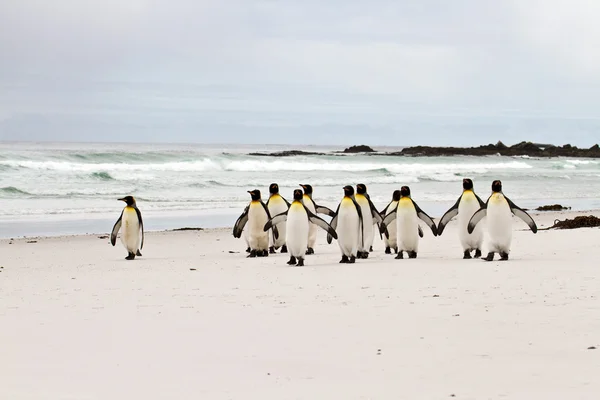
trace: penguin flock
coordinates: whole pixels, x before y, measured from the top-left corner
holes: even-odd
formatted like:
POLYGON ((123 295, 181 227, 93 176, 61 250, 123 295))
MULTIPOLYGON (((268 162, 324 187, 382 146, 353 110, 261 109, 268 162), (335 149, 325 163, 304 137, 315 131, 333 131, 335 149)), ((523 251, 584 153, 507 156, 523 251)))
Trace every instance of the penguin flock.
MULTIPOLYGON (((391 202, 379 213, 369 196, 366 185, 360 183, 356 185, 356 193, 353 186, 343 186, 344 195, 335 212, 324 206, 317 205, 313 198, 313 189, 311 185, 301 184, 302 189, 294 190, 292 204, 280 195, 277 183, 269 185, 269 198, 265 204, 262 200, 260 190, 247 191, 251 196, 251 200, 235 223, 232 234, 236 238, 244 237, 247 247, 248 257, 265 257, 278 251, 290 254, 289 265, 303 266, 306 255, 313 254, 318 227, 326 231, 328 244, 337 239, 341 255, 340 263, 355 263, 356 259, 366 259, 373 250, 374 237, 377 232, 384 241, 386 254, 396 253, 396 259, 403 259, 405 251, 409 258, 417 258, 419 239, 424 236, 418 220, 422 220, 431 230, 434 236, 440 236, 449 222, 458 215, 459 240, 462 246, 464 259, 482 258, 483 228, 480 221, 487 216, 488 254, 483 259, 491 262, 497 252, 502 260, 508 260, 512 238, 512 214, 525 222, 533 233, 537 233, 537 226, 532 217, 503 194, 501 180, 494 180, 491 186, 492 192, 486 202, 474 193, 473 180, 466 178, 462 181, 463 191, 455 203, 442 217, 437 225, 429 215, 422 210, 412 198, 410 189, 407 185, 393 192, 391 202), (316 214, 323 214, 332 218, 329 223, 316 214)), ((131 258, 132 248, 126 246, 131 258)))

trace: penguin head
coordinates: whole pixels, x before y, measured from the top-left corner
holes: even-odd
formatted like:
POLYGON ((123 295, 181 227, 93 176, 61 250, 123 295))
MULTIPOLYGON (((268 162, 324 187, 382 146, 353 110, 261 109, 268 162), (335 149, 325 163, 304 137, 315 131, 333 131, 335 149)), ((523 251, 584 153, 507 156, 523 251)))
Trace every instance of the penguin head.
POLYGON ((277 183, 272 183, 269 187, 269 193, 272 194, 278 194, 279 192, 279 187, 277 183))
POLYGON ((466 190, 472 190, 473 188, 473 183, 471 179, 467 178, 464 178, 466 179, 463 179, 463 189, 466 190))
POLYGON ((367 193, 367 190, 366 185, 362 184, 357 184, 356 189, 356 193, 359 194, 363 194, 363 195, 367 193))
POLYGON ((404 197, 410 197, 410 188, 407 186, 402 186, 400 192, 401 196, 404 197))
POLYGON ((494 180, 492 184, 492 191, 497 193, 498 192, 502 192, 502 184, 500 180, 494 180))
POLYGON ((256 189, 252 191, 248 191, 248 194, 249 192, 253 201, 257 201, 261 199, 261 194, 260 190, 256 189))
POLYGON ((401 197, 401 191, 399 190, 395 190, 393 193, 392 200, 395 201, 399 201, 401 197))
POLYGON ((354 195, 354 188, 352 186, 348 185, 343 188, 345 196, 350 197, 354 195))
POLYGON ((295 189, 293 193, 293 197, 295 201, 296 200, 301 201, 303 198, 303 191, 299 189, 295 189))
POLYGON ((304 194, 311 196, 313 192, 313 189, 311 185, 307 184, 300 184, 300 185, 304 190, 304 194))
POLYGON ((126 202, 127 206, 134 206, 136 203, 136 201, 134 197, 132 196, 126 196, 117 200, 126 202))

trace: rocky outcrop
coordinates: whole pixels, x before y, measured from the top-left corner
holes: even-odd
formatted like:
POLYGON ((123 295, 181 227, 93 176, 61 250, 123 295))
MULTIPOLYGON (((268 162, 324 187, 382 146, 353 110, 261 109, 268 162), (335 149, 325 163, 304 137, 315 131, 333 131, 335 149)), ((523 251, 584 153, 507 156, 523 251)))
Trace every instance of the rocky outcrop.
POLYGON ((536 211, 557 211, 568 210, 572 208, 570 207, 563 206, 559 204, 558 204, 554 204, 552 205, 548 205, 540 206, 536 208, 536 211))
POLYGON ((261 156, 284 157, 293 156, 316 155, 326 155, 326 153, 312 152, 303 151, 299 150, 291 150, 287 151, 284 151, 268 153, 260 153, 256 152, 254 153, 250 153, 247 155, 254 156, 261 156))
POLYGON ((372 153, 376 151, 370 147, 366 145, 355 145, 350 147, 343 150, 343 153, 372 153))

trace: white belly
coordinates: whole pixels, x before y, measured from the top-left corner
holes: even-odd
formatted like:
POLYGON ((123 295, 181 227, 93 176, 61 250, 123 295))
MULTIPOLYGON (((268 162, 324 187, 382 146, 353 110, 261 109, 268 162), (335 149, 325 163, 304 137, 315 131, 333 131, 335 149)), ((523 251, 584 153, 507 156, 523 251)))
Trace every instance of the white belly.
MULTIPOLYGON (((387 230, 389 234, 389 238, 384 237, 384 243, 386 247, 391 247, 389 248, 394 249, 397 245, 397 223, 395 222, 393 223, 392 223, 387 226, 387 230)), ((386 211, 388 212, 397 208, 397 202, 392 202, 388 209, 386 211)))
POLYGON ((479 222, 471 234, 468 233, 467 227, 470 220, 474 213, 479 210, 480 206, 476 197, 471 193, 464 193, 458 208, 458 221, 459 237, 463 250, 470 250, 481 249, 483 238, 483 229, 484 221, 479 222))
POLYGON ((418 233, 418 219, 416 211, 413 205, 407 206, 403 206, 401 203, 397 210, 396 224, 397 234, 397 243, 399 251, 418 251, 419 238, 418 233))
POLYGON ((288 213, 287 224, 287 232, 285 240, 288 251, 292 257, 297 257, 304 258, 308 243, 308 239, 309 223, 307 215, 304 209, 300 209, 301 206, 294 204, 288 213))
POLYGON ((374 231, 373 226, 374 224, 369 203, 367 199, 363 196, 357 194, 356 200, 359 205, 361 209, 363 220, 363 230, 364 234, 359 238, 359 251, 368 252, 371 245, 373 241, 374 231), (364 237, 364 244, 362 241, 364 237))
POLYGON ((258 202, 253 202, 250 206, 247 225, 249 246, 253 250, 268 250, 268 243, 269 239, 268 232, 264 232, 264 227, 268 220, 267 215, 262 205, 258 202))
POLYGON ((509 252, 512 239, 512 213, 507 203, 501 194, 494 194, 488 203, 487 212, 488 249, 488 251, 499 252, 509 252))
MULTIPOLYGON (((307 246, 313 248, 315 244, 317 236, 317 226, 311 223, 309 223, 308 239, 308 243, 307 246)), ((307 209, 314 214, 316 214, 316 210, 312 201, 308 196, 304 196, 303 198, 303 202, 307 209)))
MULTIPOLYGON (((284 200, 279 196, 273 196, 269 202, 268 207, 271 217, 275 216, 286 211, 287 211, 288 207, 284 200)), ((276 225, 278 230, 279 234, 278 240, 272 237, 272 230, 269 231, 270 244, 276 248, 283 246, 286 242, 286 232, 287 222, 283 221, 276 225)))
POLYGON ((357 211, 352 202, 348 199, 344 199, 339 211, 337 227, 336 231, 338 235, 338 242, 342 255, 351 256, 356 256, 359 243, 359 219, 357 211), (347 201, 350 203, 343 203, 347 201))
POLYGON ((136 253, 139 249, 141 238, 141 232, 138 217, 136 211, 132 208, 126 207, 123 212, 121 227, 121 242, 128 252, 132 253, 136 253))

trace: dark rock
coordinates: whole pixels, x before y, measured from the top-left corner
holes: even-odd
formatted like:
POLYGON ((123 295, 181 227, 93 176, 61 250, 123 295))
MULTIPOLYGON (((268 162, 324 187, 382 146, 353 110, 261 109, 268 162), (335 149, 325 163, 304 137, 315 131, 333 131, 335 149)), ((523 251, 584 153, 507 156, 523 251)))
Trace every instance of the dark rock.
POLYGON ((203 228, 185 227, 183 228, 178 228, 171 230, 174 231, 202 231, 205 229, 203 228))
POLYGON ((591 215, 589 216, 578 216, 571 220, 566 218, 564 221, 559 220, 555 220, 553 225, 549 227, 540 229, 538 230, 561 229, 572 229, 588 227, 596 227, 600 226, 600 218, 591 215))
POLYGON ((597 348, 595 346, 591 346, 586 349, 591 350, 593 350, 597 348))
POLYGON ((537 211, 557 211, 568 210, 572 208, 570 207, 566 207, 559 204, 555 204, 553 205, 547 205, 541 206, 536 208, 537 211))
POLYGON ((109 236, 107 235, 101 235, 103 236, 98 236, 99 239, 108 239, 109 236))
POLYGON ((282 157, 294 156, 311 155, 326 155, 325 153, 315 152, 310 152, 298 150, 287 150, 285 151, 276 152, 268 153, 264 153, 260 152, 250 153, 247 155, 254 156, 261 156, 282 157))
POLYGON ((370 147, 366 145, 357 145, 344 149, 343 153, 352 153, 375 152, 375 150, 370 147))

